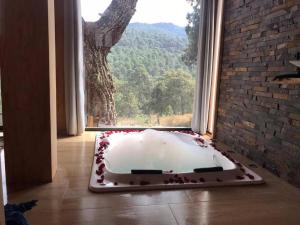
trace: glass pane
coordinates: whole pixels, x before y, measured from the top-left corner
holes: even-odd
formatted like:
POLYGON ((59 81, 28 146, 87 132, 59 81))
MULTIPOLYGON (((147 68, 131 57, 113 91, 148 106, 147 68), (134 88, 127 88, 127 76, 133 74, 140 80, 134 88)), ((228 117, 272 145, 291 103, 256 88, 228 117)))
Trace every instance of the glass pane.
MULTIPOLYGON (((186 56, 191 47, 191 43, 189 29, 187 15, 195 10, 188 0, 137 0, 136 10, 119 41, 110 48, 107 57, 108 69, 107 74, 111 77, 114 88, 112 100, 106 95, 97 94, 101 88, 94 83, 103 78, 103 75, 93 75, 87 71, 87 102, 88 122, 87 126, 100 127, 114 126, 121 127, 190 127, 192 115, 192 109, 195 81, 195 63, 189 61, 186 56), (115 111, 111 109, 115 106, 115 111), (109 110, 109 112, 102 111, 109 110)), ((83 16, 86 21, 97 21, 107 7, 111 1, 82 1, 83 16)), ((96 38, 106 35, 98 31, 96 38)), ((104 41, 99 39, 98 43, 104 41)))

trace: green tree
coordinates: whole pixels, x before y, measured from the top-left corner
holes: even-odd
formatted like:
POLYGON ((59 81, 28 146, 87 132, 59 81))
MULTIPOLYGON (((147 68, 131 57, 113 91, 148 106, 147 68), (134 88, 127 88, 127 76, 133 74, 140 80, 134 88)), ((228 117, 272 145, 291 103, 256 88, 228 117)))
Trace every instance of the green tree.
POLYGON ((151 100, 149 106, 150 110, 157 115, 157 123, 160 124, 160 117, 164 115, 180 114, 184 114, 192 111, 192 107, 194 92, 195 81, 192 75, 180 69, 178 70, 172 70, 165 73, 157 82, 152 92, 151 96, 151 100))
POLYGON ((154 113, 157 115, 157 123, 160 124, 160 118, 166 111, 168 107, 165 100, 166 100, 166 86, 164 80, 159 80, 161 81, 158 81, 153 90, 151 96, 151 100, 149 104, 149 109, 154 113))
POLYGON ((195 81, 191 74, 179 69, 179 70, 168 71, 164 76, 165 84, 166 88, 165 97, 165 104, 170 105, 172 108, 175 114, 184 114, 192 111, 192 105, 194 93, 194 89, 195 81))
POLYGON ((119 80, 116 78, 114 78, 114 82, 116 86, 115 102, 116 106, 116 110, 117 116, 124 117, 133 117, 139 114, 140 113, 139 106, 139 101, 135 94, 130 90, 128 90, 128 86, 129 86, 127 81, 119 80))
POLYGON ((165 114, 169 116, 169 115, 173 115, 174 113, 173 109, 171 105, 169 105, 166 107, 165 114))
POLYGON ((200 4, 199 0, 185 0, 189 3, 190 3, 193 8, 192 12, 187 14, 188 25, 186 26, 185 30, 188 37, 188 45, 183 54, 182 59, 185 63, 187 66, 195 65, 197 57, 197 53, 198 49, 197 46, 199 31, 199 24, 200 14, 199 16, 200 8, 200 4))
POLYGON ((153 84, 149 74, 143 65, 139 65, 128 77, 128 85, 129 83, 128 89, 130 89, 135 95, 138 100, 139 104, 139 109, 145 114, 149 114, 149 110, 147 106, 148 106, 150 100, 152 88, 153 84))

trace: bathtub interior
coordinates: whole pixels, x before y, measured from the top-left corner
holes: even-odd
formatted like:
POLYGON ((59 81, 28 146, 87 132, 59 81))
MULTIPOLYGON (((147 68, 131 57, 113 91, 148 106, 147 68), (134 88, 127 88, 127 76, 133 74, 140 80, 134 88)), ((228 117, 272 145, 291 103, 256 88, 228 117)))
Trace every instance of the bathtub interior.
POLYGON ((232 170, 236 168, 235 164, 213 148, 213 147, 207 144, 199 144, 196 140, 197 136, 193 135, 176 132, 159 131, 150 129, 148 129, 141 132, 117 133, 107 138, 107 140, 110 144, 104 153, 104 160, 107 170, 112 173, 119 174, 130 174, 132 170, 153 170, 172 171, 175 173, 191 173, 198 168, 213 168, 217 167, 226 170, 232 170))

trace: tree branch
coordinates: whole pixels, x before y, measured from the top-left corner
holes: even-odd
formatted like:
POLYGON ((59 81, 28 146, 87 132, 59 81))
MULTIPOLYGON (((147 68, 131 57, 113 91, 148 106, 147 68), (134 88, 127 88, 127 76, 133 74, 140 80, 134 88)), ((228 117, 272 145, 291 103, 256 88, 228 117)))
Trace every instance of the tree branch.
POLYGON ((86 31, 89 35, 93 35, 96 42, 96 46, 99 48, 107 48, 109 49, 117 43, 120 39, 136 10, 136 6, 137 0, 112 0, 111 4, 108 7, 104 12, 99 20, 95 22, 89 22, 85 24, 86 31))

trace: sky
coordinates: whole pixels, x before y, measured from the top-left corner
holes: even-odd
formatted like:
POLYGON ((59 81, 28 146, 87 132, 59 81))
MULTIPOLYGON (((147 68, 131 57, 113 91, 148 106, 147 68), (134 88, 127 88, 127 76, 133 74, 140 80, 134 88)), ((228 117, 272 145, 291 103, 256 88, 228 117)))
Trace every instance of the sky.
MULTIPOLYGON (((183 27, 187 26, 186 14, 192 11, 191 7, 186 0, 138 0, 137 5, 136 11, 134 15, 131 20, 131 22, 154 23, 165 22, 174 24, 183 27)), ((103 13, 111 1, 112 0, 81 0, 82 15, 85 21, 95 21, 99 19, 99 13, 103 13)))

